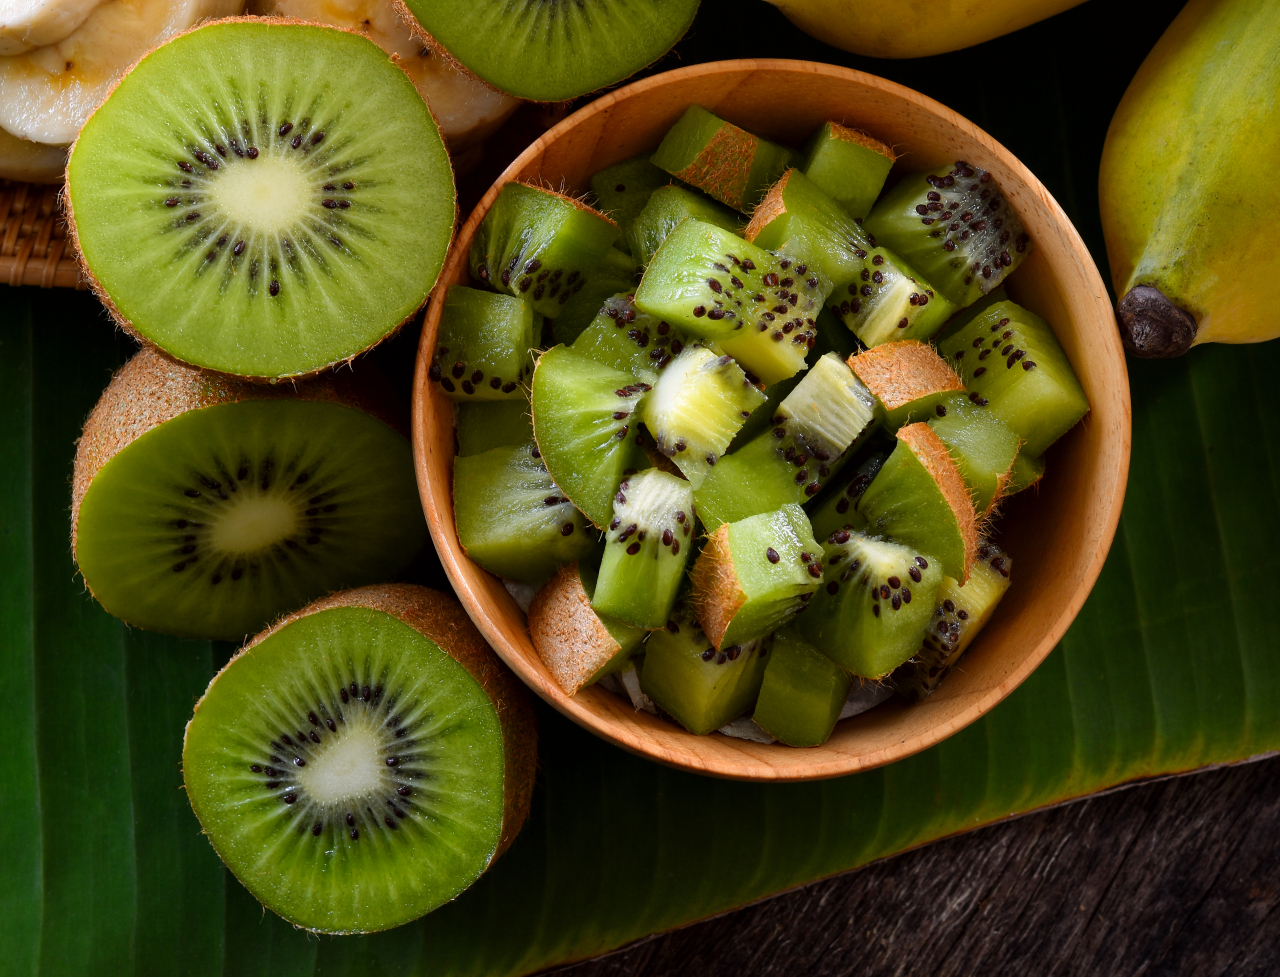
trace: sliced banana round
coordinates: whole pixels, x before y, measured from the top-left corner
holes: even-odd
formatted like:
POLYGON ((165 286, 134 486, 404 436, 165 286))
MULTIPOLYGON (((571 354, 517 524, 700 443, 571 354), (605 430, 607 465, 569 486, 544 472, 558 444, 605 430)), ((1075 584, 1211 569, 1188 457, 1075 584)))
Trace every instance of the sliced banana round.
POLYGON ((95 7, 99 6, 105 0, 8 0, 0 6, 0 55, 6 56, 20 54, 38 47, 60 41, 82 24, 95 7))
POLYGON ((11 56, 0 57, 0 126, 22 139, 63 146, 73 141, 81 126, 127 68, 151 48, 202 20, 241 13, 245 0, 111 0, 91 7, 81 22, 60 39, 11 56))
POLYGON ((67 147, 44 144, 21 139, 0 128, 0 178, 35 183, 59 183, 63 178, 67 157, 67 147))
POLYGON ((431 108, 456 164, 457 157, 478 145, 502 124, 520 104, 519 100, 493 88, 432 51, 413 35, 391 0, 250 0, 247 12, 259 15, 282 16, 318 22, 359 31, 390 54, 395 55, 431 108))

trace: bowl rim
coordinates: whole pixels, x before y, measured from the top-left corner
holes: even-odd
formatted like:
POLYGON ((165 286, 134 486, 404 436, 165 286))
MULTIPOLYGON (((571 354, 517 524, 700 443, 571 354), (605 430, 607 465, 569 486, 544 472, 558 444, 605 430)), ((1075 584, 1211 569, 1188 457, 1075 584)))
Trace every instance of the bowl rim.
MULTIPOLYGON (((812 761, 806 764, 786 763, 784 770, 743 753, 733 763, 707 759, 690 750, 663 748, 651 733, 593 713, 578 696, 566 696, 550 676, 528 666, 484 611, 485 597, 467 581, 464 565, 486 573, 467 557, 456 540, 451 489, 438 501, 430 486, 428 419, 431 415, 428 374, 442 302, 430 301, 426 309, 415 367, 412 409, 412 445, 420 495, 434 545, 453 589, 476 625, 504 662, 536 693, 572 721, 625 750, 677 768, 734 780, 789 782, 824 779, 871 769, 906 757, 941 742, 993 709, 1040 665, 1065 634, 1093 588, 1112 545, 1123 506, 1131 454, 1131 404, 1126 361, 1117 333, 1099 354, 1117 358, 1124 389, 1115 392, 1122 436, 1115 455, 1112 491, 1093 500, 1093 506, 1106 505, 1091 559, 1072 594, 1037 646, 997 683, 951 718, 871 753, 795 749, 783 746, 763 747, 791 751, 812 761)), ((1089 299, 1102 317, 1113 321, 1114 313, 1098 268, 1074 225, 1053 196, 1018 158, 983 130, 945 105, 908 87, 865 72, 819 62, 782 59, 739 59, 701 63, 659 73, 603 94, 557 123, 523 150, 498 176, 456 232, 435 290, 447 289, 461 263, 466 274, 467 251, 475 231, 505 183, 517 180, 523 170, 558 139, 586 119, 610 111, 617 103, 672 84, 724 72, 781 71, 843 79, 914 104, 981 144, 1017 174, 1026 189, 1040 199, 1077 256, 1084 256, 1082 272, 1091 285, 1089 299)), ((672 725, 670 734, 704 740, 672 725)))

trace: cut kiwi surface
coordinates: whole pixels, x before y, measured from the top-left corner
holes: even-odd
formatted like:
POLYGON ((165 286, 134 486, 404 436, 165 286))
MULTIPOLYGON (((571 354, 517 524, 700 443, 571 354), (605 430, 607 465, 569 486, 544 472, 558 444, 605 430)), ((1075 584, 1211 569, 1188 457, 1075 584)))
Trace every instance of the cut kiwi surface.
POLYGON ((448 155, 429 110, 404 72, 374 43, 354 33, 299 23, 253 19, 205 24, 156 49, 135 66, 85 124, 68 161, 67 202, 79 250, 96 291, 124 328, 182 360, 222 372, 265 378, 307 375, 352 356, 385 338, 422 305, 436 280, 451 238, 457 206, 448 155))
POLYGON ((232 872, 263 904, 298 926, 325 933, 371 932, 406 923, 450 900, 472 883, 512 841, 528 814, 536 764, 535 721, 527 692, 498 661, 455 600, 425 588, 400 585, 361 588, 318 601, 259 636, 218 673, 197 705, 184 739, 183 772, 188 798, 212 844, 232 872))
POLYGON ((487 401, 459 404, 457 410, 456 431, 459 456, 469 456, 500 447, 516 447, 533 441, 530 407, 526 398, 515 400, 487 401))
POLYGON ((522 385, 532 373, 531 351, 534 342, 535 326, 540 329, 541 320, 521 298, 454 285, 450 288, 444 300, 429 379, 437 384, 449 399, 461 402, 470 401, 525 399, 522 385))
POLYGON ((210 376, 144 348, 115 376, 87 421, 76 455, 72 516, 74 553, 87 586, 109 612, 139 627, 193 637, 239 640, 277 617, 337 588, 389 578, 404 568, 425 542, 425 526, 415 486, 409 443, 401 433, 362 407, 391 419, 372 392, 344 378, 329 378, 282 389, 210 376))
POLYGON ((935 408, 936 416, 927 422, 948 448, 970 492, 977 517, 981 523, 991 516, 998 501, 1006 494, 1019 448, 1019 438, 986 408, 973 403, 966 396, 958 394, 935 408))
POLYGON ((630 226, 643 210, 655 191, 672 183, 671 176, 651 163, 647 157, 635 157, 595 173, 590 182, 598 209, 618 225, 620 232, 620 246, 628 244, 630 226))
POLYGON ((658 248, 670 233, 681 221, 691 218, 709 223, 736 234, 742 232, 743 220, 741 215, 708 198, 680 186, 668 186, 654 191, 643 209, 630 224, 627 234, 630 251, 639 266, 647 266, 658 248))
POLYGON ((544 102, 565 101, 618 82, 663 56, 690 27, 698 6, 697 0, 398 0, 446 53, 492 86, 523 99, 544 102))
POLYGON ((1044 475, 1046 467, 1044 457, 1032 458, 1020 451, 1011 470, 1009 479, 1004 491, 1004 495, 1012 495, 1037 485, 1044 475))
POLYGON ((631 294, 621 293, 606 300, 599 313, 589 326, 572 341, 571 350, 615 370, 631 373, 634 377, 651 385, 656 383, 659 375, 683 349, 688 343, 688 338, 669 324, 639 311, 635 306, 631 294))
POLYGON ((874 437, 859 454, 852 469, 843 473, 838 483, 831 486, 811 504, 809 514, 815 538, 820 541, 826 540, 832 532, 842 529, 865 529, 867 521, 856 508, 858 501, 896 446, 896 441, 882 437, 874 437))
POLYGON ((854 218, 866 218, 880 192, 896 157, 889 146, 855 129, 829 121, 816 131, 806 146, 799 167, 809 179, 840 204, 854 218))
POLYGON ((792 629, 785 629, 775 635, 753 716, 754 721, 770 734, 787 745, 807 747, 821 745, 829 738, 845 704, 853 679, 852 674, 822 654, 792 629))

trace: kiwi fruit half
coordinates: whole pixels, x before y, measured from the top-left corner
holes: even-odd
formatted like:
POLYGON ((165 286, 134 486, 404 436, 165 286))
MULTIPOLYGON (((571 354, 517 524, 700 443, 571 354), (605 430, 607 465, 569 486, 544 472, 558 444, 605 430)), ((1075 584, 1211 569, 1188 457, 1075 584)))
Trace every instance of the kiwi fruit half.
POLYGON ((527 692, 500 664, 456 600, 423 587, 395 584, 347 591, 310 605, 254 639, 212 681, 186 728, 182 768, 189 800, 209 840, 232 872, 262 904, 299 926, 326 933, 362 933, 399 926, 450 900, 477 879, 514 839, 529 811, 536 759, 535 721, 527 692))
POLYGON ((690 27, 698 6, 697 0, 394 0, 408 10, 439 48, 492 86, 523 99, 544 102, 565 101, 618 82, 663 56, 690 27))
POLYGON ((455 191, 449 160, 431 113, 407 76, 375 43, 351 32, 282 20, 250 19, 211 23, 180 36, 142 58, 83 127, 68 164, 67 201, 79 252, 95 290, 124 328, 181 360, 221 372, 260 378, 303 376, 349 358, 389 335, 423 304, 443 264, 456 217, 455 191))
POLYGON ((76 454, 73 483, 72 531, 75 556, 88 588, 109 612, 136 626, 191 637, 238 640, 261 629, 274 618, 338 588, 390 578, 405 568, 425 542, 426 532, 407 438, 389 423, 395 416, 370 387, 358 386, 349 374, 282 388, 211 376, 144 348, 117 374, 88 418, 76 454))

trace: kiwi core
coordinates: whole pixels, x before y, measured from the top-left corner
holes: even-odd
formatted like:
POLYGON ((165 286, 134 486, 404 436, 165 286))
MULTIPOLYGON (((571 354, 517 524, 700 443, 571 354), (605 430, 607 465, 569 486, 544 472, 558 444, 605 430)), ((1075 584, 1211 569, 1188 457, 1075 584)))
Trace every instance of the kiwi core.
POLYGON ((230 553, 251 553, 266 549, 293 536, 300 528, 297 507, 286 499, 275 495, 246 496, 224 511, 223 515, 210 526, 209 541, 215 549, 230 553))
POLYGON ((272 154, 263 156, 251 164, 225 165, 217 177, 208 181, 208 198, 225 216, 230 225, 273 232, 286 231, 301 223, 320 203, 314 178, 293 158, 272 154))
POLYGON ((357 713, 350 716, 343 734, 326 741, 309 766, 298 770, 297 783, 317 804, 339 806, 373 795, 386 788, 386 767, 381 758, 382 737, 366 713, 357 713))

